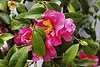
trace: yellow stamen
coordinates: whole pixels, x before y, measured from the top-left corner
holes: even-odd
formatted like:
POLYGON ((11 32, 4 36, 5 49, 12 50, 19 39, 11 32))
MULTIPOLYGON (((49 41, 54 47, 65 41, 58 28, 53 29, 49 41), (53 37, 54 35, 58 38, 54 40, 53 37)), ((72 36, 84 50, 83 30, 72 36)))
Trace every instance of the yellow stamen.
POLYGON ((45 20, 47 21, 43 21, 42 25, 43 23, 43 26, 45 26, 43 29, 46 34, 50 34, 50 33, 52 30, 52 25, 50 21, 51 20, 45 20))

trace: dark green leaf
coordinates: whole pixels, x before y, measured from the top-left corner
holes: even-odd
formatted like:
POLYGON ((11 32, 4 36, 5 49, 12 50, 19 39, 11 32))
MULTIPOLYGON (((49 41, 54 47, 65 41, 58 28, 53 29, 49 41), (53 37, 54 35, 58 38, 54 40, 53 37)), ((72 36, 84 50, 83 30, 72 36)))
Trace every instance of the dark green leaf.
POLYGON ((87 0, 80 0, 81 6, 83 10, 87 15, 89 11, 89 6, 87 0))
POLYGON ((96 5, 93 5, 94 10, 95 10, 97 13, 99 9, 98 8, 96 5))
POLYGON ((3 54, 0 48, 0 59, 4 59, 4 58, 3 54))
POLYGON ((10 24, 11 23, 11 19, 10 19, 9 15, 8 15, 5 13, 0 12, 0 19, 3 23, 10 24))
POLYGON ((14 19, 11 23, 11 29, 14 30, 18 30, 22 28, 24 26, 30 27, 30 21, 24 18, 19 18, 21 19, 16 20, 18 19, 14 19))
POLYGON ((8 61, 6 60, 1 60, 0 58, 0 67, 8 67, 8 61))
POLYGON ((31 47, 29 46, 27 47, 23 47, 13 54, 11 58, 10 57, 9 66, 12 67, 24 67, 25 64, 27 60, 28 56, 28 49, 31 47))
POLYGON ((100 15, 97 16, 100 21, 100 15))
POLYGON ((61 12, 61 7, 57 4, 53 2, 46 2, 46 5, 49 10, 53 10, 56 11, 61 12))
POLYGON ((20 13, 22 14, 18 14, 15 18, 16 19, 20 19, 25 17, 26 13, 20 13))
POLYGON ((0 47, 4 45, 4 41, 0 38, 0 47))
POLYGON ((88 19, 89 18, 84 17, 79 23, 78 21, 78 26, 82 27, 83 25, 87 23, 88 19))
POLYGON ((63 56, 62 61, 62 63, 68 66, 68 65, 72 65, 70 64, 72 63, 74 59, 77 54, 79 48, 79 44, 74 44, 76 45, 73 45, 67 50, 63 56))
POLYGON ((60 0, 63 7, 64 6, 67 4, 67 0, 60 0))
POLYGON ((72 40, 67 42, 65 41, 64 41, 61 47, 61 50, 65 53, 66 50, 73 45, 73 41, 72 40))
POLYGON ((93 66, 97 64, 94 60, 90 59, 83 59, 85 60, 81 60, 78 64, 80 66, 93 66))
POLYGON ((72 18, 74 23, 78 23, 80 21, 84 18, 84 16, 76 12, 72 12, 68 13, 65 13, 65 18, 67 19, 68 18, 72 18))
POLYGON ((18 13, 23 13, 28 11, 25 5, 23 4, 17 3, 17 9, 18 13))
POLYGON ((7 55, 4 59, 9 61, 11 57, 16 51, 16 45, 14 46, 8 51, 7 55))
POLYGON ((75 10, 81 9, 80 8, 81 4, 80 4, 79 0, 70 0, 70 3, 74 6, 75 10))
POLYGON ((39 8, 32 9, 28 11, 24 18, 33 19, 39 19, 44 18, 40 15, 44 15, 43 14, 46 10, 46 9, 42 7, 37 7, 39 8))
POLYGON ((0 0, 0 11, 2 11, 6 13, 8 13, 7 10, 7 5, 6 1, 2 0, 0 0))
POLYGON ((0 38, 2 38, 3 41, 7 41, 13 38, 15 36, 9 33, 5 33, 1 35, 0 38))
POLYGON ((45 43, 46 37, 46 35, 44 31, 41 27, 36 26, 36 28, 34 29, 42 38, 45 43))
POLYGON ((83 46, 83 50, 85 54, 90 55, 96 55, 97 51, 99 50, 99 46, 94 42, 91 41, 87 39, 82 40, 85 41, 89 44, 87 46, 83 46))
POLYGON ((32 51, 36 53, 37 57, 38 55, 39 57, 44 55, 45 53, 45 46, 42 38, 39 34, 38 32, 34 31, 32 33, 32 43, 33 47, 32 45, 32 51))

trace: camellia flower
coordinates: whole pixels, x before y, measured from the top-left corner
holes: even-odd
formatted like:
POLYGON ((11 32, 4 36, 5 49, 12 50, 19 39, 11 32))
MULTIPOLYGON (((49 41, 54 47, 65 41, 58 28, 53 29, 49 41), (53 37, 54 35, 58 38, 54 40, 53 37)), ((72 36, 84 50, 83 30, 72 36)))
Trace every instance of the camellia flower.
POLYGON ((74 31, 75 29, 75 25, 73 23, 72 19, 65 19, 65 17, 63 13, 57 12, 56 12, 52 10, 51 11, 47 10, 46 12, 45 10, 43 17, 45 19, 40 19, 36 20, 37 22, 37 26, 41 27, 44 31, 46 34, 47 35, 48 35, 51 40, 52 38, 51 44, 55 46, 60 45, 62 44, 61 39, 61 37, 63 37, 65 41, 70 41, 72 39, 71 35, 74 31))
POLYGON ((17 46, 26 46, 24 45, 28 46, 31 45, 31 40, 32 42, 31 38, 32 36, 32 32, 31 28, 29 28, 25 26, 23 27, 22 28, 18 33, 19 34, 15 34, 14 41, 16 45, 17 43, 17 46))
MULTIPOLYGON (((94 60, 97 64, 93 66, 89 66, 90 67, 97 67, 99 60, 99 58, 95 56, 87 55, 82 52, 79 52, 80 55, 79 56, 82 60, 85 59, 90 59, 94 60)), ((84 66, 87 67, 88 67, 88 66, 84 66)))

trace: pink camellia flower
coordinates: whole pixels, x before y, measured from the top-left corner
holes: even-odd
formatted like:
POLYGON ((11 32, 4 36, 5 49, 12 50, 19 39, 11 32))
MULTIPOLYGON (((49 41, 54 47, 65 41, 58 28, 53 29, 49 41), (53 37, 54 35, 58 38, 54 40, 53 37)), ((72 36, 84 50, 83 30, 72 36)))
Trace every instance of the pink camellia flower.
POLYGON ((22 28, 18 33, 19 34, 15 34, 14 41, 16 45, 17 43, 17 46, 22 46, 26 45, 27 46, 31 45, 31 42, 32 32, 31 28, 29 28, 25 26, 23 27, 22 28))
MULTIPOLYGON (((80 55, 79 56, 82 60, 85 59, 90 59, 94 60, 97 64, 93 66, 89 66, 90 67, 97 67, 99 60, 99 58, 95 56, 87 55, 82 52, 79 52, 80 55)), ((84 66, 87 67, 88 67, 88 66, 84 66)))
POLYGON ((57 12, 56 12, 52 10, 51 11, 47 10, 46 12, 45 10, 43 17, 45 19, 40 19, 36 20, 37 22, 37 26, 38 26, 42 28, 46 34, 47 35, 49 35, 49 38, 52 39, 51 44, 55 46, 60 45, 62 44, 61 39, 61 37, 63 37, 65 41, 70 41, 72 39, 71 35, 74 31, 75 29, 75 25, 73 23, 72 19, 65 19, 65 17, 63 13, 57 12))

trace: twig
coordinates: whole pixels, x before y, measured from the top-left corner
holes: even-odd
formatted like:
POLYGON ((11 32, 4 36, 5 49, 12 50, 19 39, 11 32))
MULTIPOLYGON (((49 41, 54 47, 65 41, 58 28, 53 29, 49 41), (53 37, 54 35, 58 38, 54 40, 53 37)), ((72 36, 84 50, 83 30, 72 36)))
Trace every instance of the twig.
POLYGON ((78 39, 73 35, 72 35, 79 43, 81 41, 78 39))

